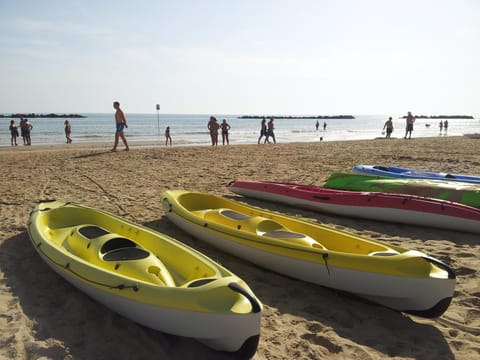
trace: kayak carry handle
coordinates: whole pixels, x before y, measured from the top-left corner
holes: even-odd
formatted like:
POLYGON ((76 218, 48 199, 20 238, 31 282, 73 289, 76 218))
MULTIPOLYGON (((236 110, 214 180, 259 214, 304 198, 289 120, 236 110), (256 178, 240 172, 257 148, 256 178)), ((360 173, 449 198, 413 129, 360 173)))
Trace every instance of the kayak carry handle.
POLYGON ((444 270, 448 273, 448 278, 451 279, 456 279, 456 275, 452 268, 450 267, 446 264, 434 258, 427 256, 423 256, 423 260, 424 259, 428 262, 444 270))
POLYGON ((237 283, 233 282, 228 284, 228 287, 232 290, 243 295, 244 296, 248 299, 252 306, 252 311, 253 313, 257 313, 261 311, 261 307, 258 301, 245 289, 237 283))

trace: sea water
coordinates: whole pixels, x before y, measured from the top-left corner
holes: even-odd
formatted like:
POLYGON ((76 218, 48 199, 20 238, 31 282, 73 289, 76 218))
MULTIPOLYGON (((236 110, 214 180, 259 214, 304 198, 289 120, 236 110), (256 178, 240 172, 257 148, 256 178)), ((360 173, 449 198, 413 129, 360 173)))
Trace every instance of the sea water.
MULTIPOLYGON (((315 125, 318 119, 274 119, 276 143, 333 141, 372 139, 382 137, 382 128, 389 116, 393 116, 394 130, 392 137, 402 138, 405 134, 405 120, 399 115, 354 115, 355 119, 319 119, 320 126, 317 132, 315 125), (323 130, 324 121, 327 129, 323 130)), ((165 126, 170 126, 174 146, 211 145, 207 124, 211 115, 193 114, 126 114, 128 128, 124 131, 130 143, 141 142, 150 145, 165 145, 165 126)), ((69 118, 72 128, 72 138, 74 143, 100 142, 113 142, 115 130, 114 114, 86 113, 84 118, 69 118)), ((440 119, 428 119, 418 118, 415 123, 413 137, 461 136, 467 133, 480 133, 480 119, 448 119, 449 125, 448 130, 440 131, 439 125, 440 119)), ((256 144, 260 133, 260 119, 242 118, 238 115, 223 115, 213 114, 220 124, 225 118, 231 127, 229 134, 230 144, 256 144)), ((31 132, 32 145, 51 145, 65 143, 64 124, 65 118, 30 118, 29 122, 34 126, 31 132)), ((9 130, 10 118, 0 118, 0 147, 10 146, 10 134, 9 130)), ((23 144, 21 137, 17 141, 19 145, 23 144)), ((15 123, 19 126, 19 119, 15 117, 15 123)), ((219 135, 219 146, 222 142, 221 135, 219 135)))

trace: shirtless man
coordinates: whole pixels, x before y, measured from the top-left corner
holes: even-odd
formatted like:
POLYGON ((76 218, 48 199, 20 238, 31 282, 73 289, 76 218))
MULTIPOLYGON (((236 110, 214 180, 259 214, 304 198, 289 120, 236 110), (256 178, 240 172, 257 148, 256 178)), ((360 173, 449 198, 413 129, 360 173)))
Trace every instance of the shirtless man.
POLYGON ((125 151, 129 151, 129 148, 124 133, 124 128, 128 128, 127 122, 123 112, 120 108, 120 104, 117 100, 113 104, 114 109, 116 109, 115 118, 116 127, 115 138, 114 146, 111 151, 116 151, 117 146, 118 144, 119 138, 121 138, 125 146, 125 151))
POLYGON ((406 130, 405 134, 404 139, 407 139, 407 134, 409 135, 408 139, 411 139, 412 132, 413 130, 413 126, 415 122, 415 117, 410 113, 412 112, 408 112, 406 119, 406 130))

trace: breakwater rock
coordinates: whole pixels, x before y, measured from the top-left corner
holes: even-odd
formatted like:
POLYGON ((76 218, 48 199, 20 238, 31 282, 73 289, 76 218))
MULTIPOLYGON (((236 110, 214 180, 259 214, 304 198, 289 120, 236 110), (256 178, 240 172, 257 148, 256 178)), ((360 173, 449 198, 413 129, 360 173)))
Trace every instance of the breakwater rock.
POLYGON ((285 119, 320 119, 324 120, 333 119, 355 119, 355 117, 351 115, 339 115, 327 116, 323 115, 313 116, 292 116, 270 115, 244 115, 237 118, 242 119, 260 119, 264 118, 285 119))
POLYGON ((52 113, 46 114, 24 113, 14 113, 16 114, 6 115, 0 115, 1 118, 85 118, 88 117, 83 115, 77 114, 56 114, 52 113))

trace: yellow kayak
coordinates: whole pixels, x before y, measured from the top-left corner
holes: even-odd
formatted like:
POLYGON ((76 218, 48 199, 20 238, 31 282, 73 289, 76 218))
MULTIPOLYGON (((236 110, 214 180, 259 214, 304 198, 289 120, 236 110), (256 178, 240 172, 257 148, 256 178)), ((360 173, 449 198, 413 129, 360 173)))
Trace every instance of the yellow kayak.
POLYGON ((40 203, 31 212, 28 227, 29 236, 35 248, 44 261, 55 271, 75 286, 96 300, 127 318, 148 327, 171 334, 194 338, 215 349, 237 353, 243 357, 251 357, 255 353, 259 339, 262 305, 245 282, 229 271, 197 251, 174 239, 106 212, 85 206, 56 201, 40 203))
POLYGON ((162 202, 168 218, 187 232, 223 250, 263 267, 291 277, 340 290, 347 291, 393 309, 425 317, 437 317, 444 313, 448 307, 454 294, 455 282, 455 275, 452 269, 440 261, 422 253, 383 243, 329 227, 253 207, 234 201, 212 195, 180 190, 171 190, 162 194, 162 202))

